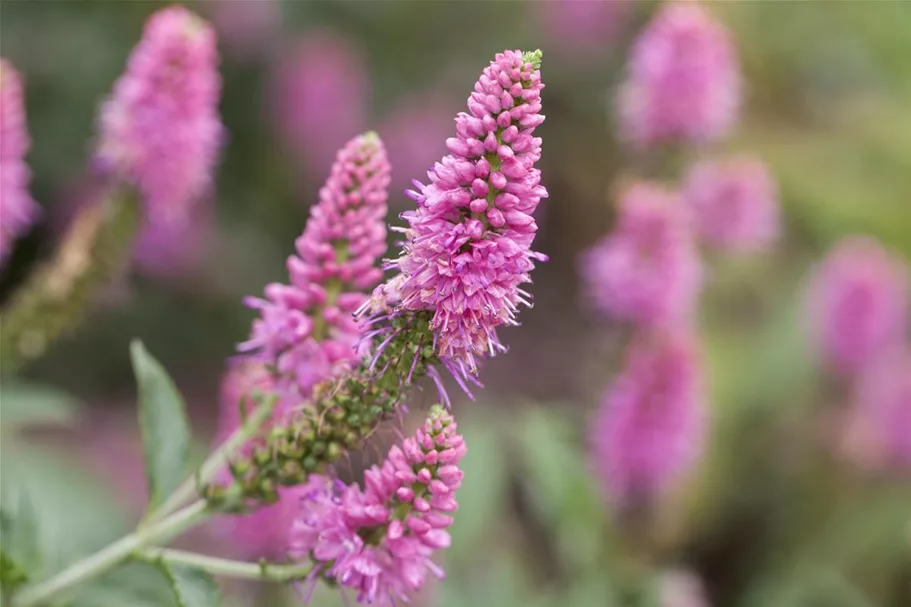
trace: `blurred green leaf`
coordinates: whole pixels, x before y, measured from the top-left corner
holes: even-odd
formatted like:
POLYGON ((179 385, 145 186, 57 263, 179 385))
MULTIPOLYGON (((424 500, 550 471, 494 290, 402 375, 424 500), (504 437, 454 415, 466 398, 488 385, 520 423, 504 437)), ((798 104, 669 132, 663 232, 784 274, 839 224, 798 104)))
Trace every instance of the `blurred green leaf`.
POLYGON ((787 570, 761 584, 749 595, 744 603, 744 607, 876 607, 874 602, 846 580, 832 571, 821 567, 814 566, 787 570))
POLYGON ((77 559, 98 549, 128 531, 125 513, 118 508, 117 501, 103 482, 74 465, 65 457, 29 444, 8 442, 4 444, 3 456, 0 460, 0 507, 5 512, 19 512, 25 494, 32 512, 37 540, 35 551, 41 555, 41 563, 29 571, 32 578, 51 575, 77 559))
POLYGON ((200 569, 170 564, 162 560, 157 565, 168 580, 180 607, 218 607, 221 603, 221 596, 220 591, 215 581, 210 574, 200 569))
POLYGON ((598 558, 605 536, 607 508, 589 471, 588 464, 578 446, 579 442, 567 417, 557 408, 536 408, 525 411, 517 427, 515 437, 521 452, 520 460, 529 483, 534 507, 550 529, 556 530, 561 559, 570 571, 589 564, 598 558))
POLYGON ((131 562, 113 570, 82 588, 66 607, 169 607, 177 605, 169 582, 156 567, 145 563, 131 562))
POLYGON ((156 507, 175 490, 184 477, 191 439, 184 401, 173 382, 159 362, 148 353, 141 341, 136 340, 131 343, 130 352, 139 394, 139 420, 144 450, 146 471, 149 481, 150 511, 156 507))
POLYGON ((4 426, 41 425, 54 424, 61 425, 70 424, 76 417, 81 402, 70 394, 49 386, 11 381, 7 378, 0 387, 0 421, 4 426))

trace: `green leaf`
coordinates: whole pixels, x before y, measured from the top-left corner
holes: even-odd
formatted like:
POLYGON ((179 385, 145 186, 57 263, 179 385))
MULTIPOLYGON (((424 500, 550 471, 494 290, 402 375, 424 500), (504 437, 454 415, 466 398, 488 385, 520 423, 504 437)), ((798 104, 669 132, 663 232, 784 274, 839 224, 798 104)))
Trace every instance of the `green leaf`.
POLYGON ((139 420, 144 450, 146 471, 149 483, 150 504, 149 509, 154 510, 166 497, 172 493, 184 478, 191 438, 183 399, 171 379, 158 361, 148 353, 141 341, 135 340, 131 345, 131 358, 138 386, 139 400, 139 420))
POLYGON ((26 563, 31 578, 48 577, 78 559, 100 548, 129 530, 126 518, 110 488, 98 478, 75 465, 72 457, 40 448, 35 444, 9 442, 3 445, 3 456, 0 460, 0 507, 4 513, 3 550, 18 546, 12 555, 18 561, 25 555, 31 554, 26 563), (15 521, 15 539, 7 543, 7 535, 12 529, 8 526, 15 521), (34 546, 27 540, 34 537, 34 546))
POLYGON ((174 593, 179 607, 218 607, 221 603, 221 596, 219 588, 213 578, 206 572, 202 570, 183 566, 172 565, 163 560, 157 564, 168 580, 174 593))
POLYGON ((0 421, 5 426, 42 425, 65 425, 75 420, 80 402, 71 395, 52 387, 6 380, 0 387, 0 421))
POLYGON ((41 566, 41 556, 35 512, 28 495, 25 491, 19 490, 14 498, 15 503, 10 505, 0 505, 0 584, 7 592, 20 586, 30 580, 30 575, 41 566))

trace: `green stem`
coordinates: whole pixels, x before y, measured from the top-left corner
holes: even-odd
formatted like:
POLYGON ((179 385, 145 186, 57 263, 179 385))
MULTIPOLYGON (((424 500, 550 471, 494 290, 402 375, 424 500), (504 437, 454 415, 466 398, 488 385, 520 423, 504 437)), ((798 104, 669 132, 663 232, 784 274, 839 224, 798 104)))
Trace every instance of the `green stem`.
POLYGON ((31 607, 48 603, 69 589, 97 577, 123 562, 133 553, 155 543, 165 543, 206 519, 210 514, 205 501, 200 500, 156 524, 127 535, 88 557, 75 563, 49 580, 24 589, 14 597, 12 603, 13 607, 31 607))
POLYGON ((270 416, 277 400, 271 396, 264 399, 248 416, 245 422, 226 439, 206 460, 195 475, 186 479, 169 498, 140 525, 140 529, 159 520, 173 512, 196 494, 199 487, 203 486, 220 470, 226 465, 235 451, 247 442, 249 438, 259 430, 262 425, 270 416))
POLYGON ((190 567, 202 570, 216 576, 253 580, 280 582, 286 582, 306 578, 314 568, 311 563, 286 565, 278 564, 244 562, 208 556, 191 552, 172 549, 157 548, 143 550, 135 555, 139 559, 154 563, 160 561, 170 564, 190 567))

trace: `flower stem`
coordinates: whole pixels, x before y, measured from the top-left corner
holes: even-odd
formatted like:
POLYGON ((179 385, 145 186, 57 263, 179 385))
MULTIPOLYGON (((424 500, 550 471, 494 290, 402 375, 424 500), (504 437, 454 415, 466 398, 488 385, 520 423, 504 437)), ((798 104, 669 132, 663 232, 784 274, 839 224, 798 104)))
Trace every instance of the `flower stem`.
POLYGON ((170 514, 194 496, 198 489, 211 479, 217 472, 225 466, 235 451, 247 441, 262 425, 265 420, 269 418, 277 401, 274 397, 270 396, 264 398, 262 402, 249 414, 245 422, 226 439, 207 459, 201 466, 196 474, 186 479, 164 503, 161 507, 149 514, 148 518, 140 524, 140 528, 150 525, 170 514))
POLYGON ((312 563, 286 565, 280 564, 244 562, 208 556, 191 552, 172 549, 153 548, 144 550, 136 554, 137 558, 150 562, 163 562, 171 564, 191 567, 205 571, 216 576, 255 580, 278 582, 287 582, 307 577, 313 569, 312 563))
POLYGON ((62 593, 77 585, 84 583, 102 574, 123 562, 133 553, 151 544, 167 542, 206 519, 210 514, 205 501, 200 500, 147 528, 138 530, 118 540, 90 556, 77 562, 47 581, 28 587, 13 597, 12 606, 17 607, 30 607, 48 603, 62 593))

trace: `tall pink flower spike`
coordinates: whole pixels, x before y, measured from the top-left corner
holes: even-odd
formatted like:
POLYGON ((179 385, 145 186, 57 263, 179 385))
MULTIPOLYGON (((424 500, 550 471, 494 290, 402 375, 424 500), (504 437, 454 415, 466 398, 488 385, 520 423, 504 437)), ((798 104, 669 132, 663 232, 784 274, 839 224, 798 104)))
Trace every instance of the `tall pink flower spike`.
POLYGON ((740 105, 741 85, 737 55, 727 30, 694 0, 677 0, 665 3, 635 42, 627 66, 627 79, 621 86, 617 100, 621 135, 640 149, 667 142, 703 142, 717 139, 725 135, 736 121, 740 105))
POLYGON ((532 213, 547 193, 540 183, 540 171, 534 166, 541 156, 541 141, 533 132, 544 120, 541 110, 540 52, 508 51, 498 54, 482 74, 468 100, 469 113, 460 113, 456 119, 456 136, 446 141, 450 152, 428 172, 429 184, 415 182, 416 191, 408 192, 417 202, 417 209, 401 214, 410 226, 403 230, 406 239, 401 256, 388 265, 401 273, 394 280, 398 311, 433 311, 431 325, 436 341, 436 348, 447 367, 461 377, 475 377, 479 360, 505 350, 497 335, 497 327, 516 324, 518 304, 530 305, 530 295, 519 286, 529 281, 535 261, 547 258, 530 250, 537 228, 532 213))
POLYGON ((30 171, 24 159, 31 144, 27 129, 24 102, 23 85, 21 77, 9 61, 0 58, 0 214, 2 218, 0 225, 0 268, 13 247, 13 242, 27 231, 34 222, 40 210, 28 191, 30 171))
POLYGON ((398 599, 405 602, 424 585, 428 572, 443 578, 443 572, 431 559, 433 551, 450 546, 450 537, 447 529, 458 506, 454 496, 461 483, 463 474, 458 465, 467 450, 453 416, 441 405, 434 405, 425 423, 414 436, 405 439, 401 448, 393 447, 381 467, 374 467, 366 472, 364 490, 355 484, 346 487, 323 476, 313 475, 309 478, 300 514, 293 531, 290 554, 294 559, 311 560, 316 564, 310 578, 312 582, 324 578, 356 591, 358 602, 392 607, 398 599))
POLYGON ((98 169, 134 184, 143 200, 147 221, 166 225, 188 221, 191 205, 208 193, 225 132, 218 113, 221 80, 217 68, 218 59, 215 33, 209 24, 183 7, 173 6, 158 11, 147 20, 142 39, 130 55, 126 72, 117 80, 112 94, 101 107, 99 118, 99 135, 95 158, 98 169))
POLYGON ((296 255, 289 256, 287 265, 291 284, 272 283, 265 288, 265 298, 247 298, 248 305, 260 312, 253 324, 249 339, 238 346, 239 350, 269 367, 276 377, 276 386, 283 394, 297 400, 306 399, 315 385, 346 369, 360 354, 355 350, 363 331, 352 315, 368 298, 366 293, 380 281, 383 272, 375 265, 386 249, 385 217, 390 168, 382 142, 373 132, 354 138, 340 150, 326 184, 320 191, 318 204, 313 207, 303 234, 296 241, 296 255))
POLYGON ((906 337, 908 326, 909 300, 909 269, 902 259, 891 254, 873 239, 861 236, 852 236, 844 239, 835 246, 818 269, 811 283, 808 316, 819 352, 827 363, 837 371, 851 375, 858 373, 895 349, 906 337))
POLYGON ((694 465, 699 457, 704 437, 705 405, 700 360, 693 337, 681 329, 642 334, 631 347, 624 368, 609 387, 593 425, 592 442, 592 464, 611 495, 621 503, 634 503, 659 495, 694 465))

